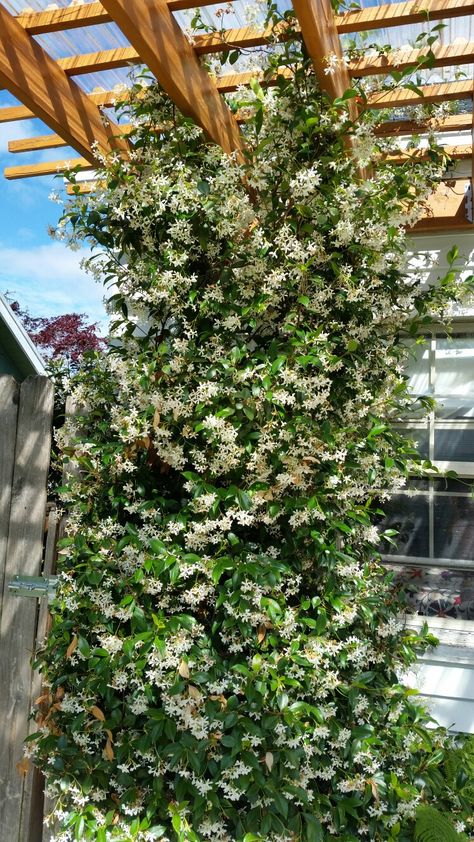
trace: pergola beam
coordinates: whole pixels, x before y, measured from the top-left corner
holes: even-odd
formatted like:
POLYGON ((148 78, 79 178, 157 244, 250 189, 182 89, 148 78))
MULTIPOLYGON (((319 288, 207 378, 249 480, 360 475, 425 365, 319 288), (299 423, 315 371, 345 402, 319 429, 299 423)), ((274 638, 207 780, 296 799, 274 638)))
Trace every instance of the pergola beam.
MULTIPOLYGON (((364 57, 350 61, 348 66, 350 77, 361 77, 371 75, 383 75, 395 71, 401 71, 413 66, 414 71, 417 67, 419 62, 427 55, 426 49, 416 50, 395 50, 379 57, 364 57)), ((434 58, 423 66, 430 68, 469 64, 474 62, 474 42, 467 42, 462 44, 434 45, 430 48, 434 58)))
POLYGON ((372 93, 367 97, 367 107, 373 109, 395 108, 433 103, 466 99, 472 99, 473 80, 443 83, 420 86, 419 90, 422 92, 422 96, 406 88, 400 88, 372 93))
POLYGON ((426 0, 422 3, 418 0, 407 0, 409 2, 389 3, 335 15, 335 23, 339 34, 350 33, 404 25, 434 21, 472 15, 474 11, 474 0, 426 0))
MULTIPOLYGON (((430 159, 430 150, 426 148, 416 148, 388 154, 381 157, 381 162, 396 163, 404 164, 410 162, 424 161, 430 159)), ((462 144, 454 146, 444 146, 443 151, 453 160, 463 160, 472 158, 473 148, 470 142, 469 144, 462 144)))
POLYGON ((128 150, 128 145, 120 136, 120 129, 113 123, 105 126, 96 106, 32 37, 28 35, 12 14, 0 3, 0 83, 55 132, 59 134, 91 163, 96 162, 96 156, 91 147, 94 143, 102 154, 114 148, 125 154, 128 150))
POLYGON ((104 0, 103 5, 119 26, 123 33, 165 90, 183 113, 193 118, 213 141, 217 143, 228 153, 241 152, 243 141, 237 122, 224 100, 220 97, 217 87, 201 64, 188 40, 174 19, 165 0, 146 0, 132 4, 127 0, 104 0))
POLYGON ((429 131, 434 131, 437 133, 461 131, 466 131, 471 129, 472 119, 472 113, 466 114, 460 114, 450 115, 441 119, 432 118, 434 119, 427 118, 425 122, 418 122, 411 120, 405 120, 387 121, 376 127, 375 134, 379 136, 408 136, 414 134, 424 134, 429 131))
POLYGON ((314 66, 318 82, 322 90, 326 92, 331 99, 339 97, 352 85, 344 60, 340 40, 337 32, 330 0, 293 0, 293 7, 298 20, 305 45, 314 66), (333 66, 328 63, 334 55, 335 62, 333 66))
MULTIPOLYGON (((113 19, 100 2, 92 2, 80 5, 42 11, 21 13, 17 17, 18 22, 32 35, 42 34, 50 32, 68 30, 91 25, 110 23, 113 19)), ((217 4, 222 0, 167 0, 167 4, 170 11, 177 11, 217 4)))
MULTIPOLYGON (((122 90, 114 90, 94 92, 85 95, 94 105, 104 107, 111 107, 118 103, 126 102, 130 96, 130 89, 125 88, 122 90)), ((32 109, 23 105, 18 106, 9 106, 0 108, 0 123, 14 122, 33 118, 37 116, 32 109)))
POLYGON ((79 171, 92 170, 94 168, 90 161, 83 157, 64 160, 36 163, 4 168, 4 175, 6 179, 11 180, 33 177, 52 175, 75 169, 79 171))

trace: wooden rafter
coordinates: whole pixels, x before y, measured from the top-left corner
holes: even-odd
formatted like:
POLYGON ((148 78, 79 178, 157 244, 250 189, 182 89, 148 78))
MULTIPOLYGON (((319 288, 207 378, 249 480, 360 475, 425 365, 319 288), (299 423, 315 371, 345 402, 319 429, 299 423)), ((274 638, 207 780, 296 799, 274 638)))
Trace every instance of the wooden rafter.
MULTIPOLYGON (((74 169, 85 171, 92 169, 90 162, 83 158, 70 158, 72 159, 22 165, 9 167, 4 170, 5 177, 11 180, 32 177, 51 175, 74 169)), ((406 152, 402 151, 380 157, 381 162, 404 164, 410 161, 415 162, 425 160, 429 157, 427 151, 423 149, 415 149, 406 152)), ((472 144, 452 146, 445 147, 446 153, 454 160, 469 159, 472 155, 472 144)))
POLYGON ((77 169, 78 171, 93 170, 90 160, 82 157, 65 160, 53 161, 9 167, 4 169, 4 176, 9 180, 59 174, 68 170, 77 169))
POLYGON ((200 64, 195 52, 173 17, 165 0, 144 0, 139 4, 132 4, 127 0, 104 0, 103 5, 117 23, 132 45, 182 112, 192 117, 202 127, 209 137, 229 153, 241 150, 243 142, 238 125, 226 103, 221 98, 216 86, 205 69, 200 64))
POLYGON ((73 82, 37 42, 29 36, 15 18, 0 3, 0 83, 29 108, 51 128, 63 137, 89 161, 93 164, 96 159, 91 147, 95 143, 100 152, 106 153, 113 147, 126 154, 129 145, 119 137, 120 131, 114 123, 105 126, 97 108, 78 86, 73 82))
MULTIPOLYGON (((86 95, 89 100, 96 106, 107 107, 113 106, 117 103, 125 102, 129 99, 130 93, 130 89, 124 88, 120 90, 114 90, 95 92, 86 95)), ((0 108, 0 123, 13 122, 33 118, 37 116, 32 109, 23 105, 18 106, 9 106, 0 108)))
POLYGON ((414 134, 423 134, 432 130, 437 133, 461 131, 465 131, 471 129, 472 119, 472 113, 460 114, 450 115, 441 119, 433 120, 427 120, 424 122, 416 122, 412 120, 405 120, 387 121, 381 124, 376 128, 375 133, 380 136, 406 136, 414 134))
POLYGON ((332 99, 339 97, 351 86, 350 78, 343 57, 341 45, 336 28, 330 0, 293 0, 293 7, 299 22, 305 44, 314 66, 319 85, 332 99), (332 67, 328 65, 328 61, 334 55, 336 64, 332 67), (334 72, 326 72, 330 69, 334 72))
MULTIPOLYGON (((392 163, 406 163, 410 161, 414 162, 428 160, 430 156, 429 150, 420 148, 384 155, 381 160, 392 163)), ((471 143, 467 144, 461 144, 454 146, 444 146, 443 151, 453 160, 463 160, 472 158, 473 147, 471 143)))
MULTIPOLYGON (((19 140, 12 140, 8 142, 8 151, 12 153, 18 153, 44 150, 64 147, 68 145, 60 135, 53 133, 54 134, 41 135, 18 139, 19 140)), ((130 124, 120 124, 120 131, 123 137, 132 133, 134 127, 130 124)), ((157 127, 155 131, 163 131, 163 127, 157 127)))
MULTIPOLYGON (((379 125, 375 130, 375 135, 387 137, 422 135, 432 130, 437 133, 466 131, 471 129, 472 123, 472 113, 451 115, 434 121, 428 119, 424 122, 417 122, 410 120, 403 120, 387 121, 379 125)), ((8 141, 8 151, 12 153, 18 153, 36 151, 67 146, 66 142, 61 136, 54 134, 40 135, 8 141)), ((121 133, 125 136, 132 132, 133 128, 130 124, 120 124, 121 133)), ((239 113, 235 114, 237 121, 245 121, 243 117, 239 117, 239 113)), ((165 131, 165 127, 161 126, 156 130, 165 131)))
MULTIPOLYGON (((396 50, 380 57, 363 57, 349 62, 349 74, 353 77, 361 77, 371 75, 381 75, 389 73, 393 70, 401 71, 412 66, 416 68, 417 64, 426 54, 426 50, 411 50, 396 50)), ((433 45, 431 49, 434 58, 426 67, 442 67, 474 63, 474 42, 466 42, 461 44, 433 45)))
POLYGON ((58 66, 69 76, 73 76, 120 68, 125 67, 131 64, 135 64, 141 61, 139 54, 133 47, 128 46, 65 57, 57 60, 58 66))
POLYGON ((415 92, 405 88, 398 88, 393 90, 376 92, 369 95, 366 104, 372 109, 389 109, 415 105, 419 105, 472 98, 472 92, 473 84, 472 80, 444 83, 438 83, 419 87, 422 92, 422 96, 415 92))
MULTIPOLYGON (((17 20, 30 34, 34 35, 77 28, 92 25, 107 23, 113 20, 100 1, 37 12, 29 12, 18 15, 17 20)), ((167 4, 170 11, 179 11, 191 8, 218 4, 222 0, 167 0, 167 4)))
POLYGON ((422 2, 418 0, 408 0, 408 2, 390 3, 385 3, 381 5, 347 12, 335 16, 335 23, 339 34, 350 33, 425 22, 471 15, 474 11, 474 0, 426 0, 422 2))

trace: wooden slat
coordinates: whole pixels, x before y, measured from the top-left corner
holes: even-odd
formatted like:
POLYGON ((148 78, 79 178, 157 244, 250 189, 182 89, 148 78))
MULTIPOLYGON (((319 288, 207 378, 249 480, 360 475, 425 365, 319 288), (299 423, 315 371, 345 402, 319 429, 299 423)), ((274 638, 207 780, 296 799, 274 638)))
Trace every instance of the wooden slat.
MULTIPOLYGON (((11 153, 16 153, 36 151, 41 151, 46 149, 59 148, 67 146, 67 144, 63 138, 56 134, 48 134, 8 141, 8 151, 11 153)), ((125 136, 130 134, 133 130, 132 124, 123 124, 119 126, 121 134, 125 136)), ((157 129, 157 131, 163 128, 157 129)))
MULTIPOLYGON (((430 156, 428 150, 424 149, 413 149, 405 151, 383 155, 380 160, 395 163, 404 163, 428 160, 430 156)), ((443 150, 452 160, 462 160, 471 158, 473 149, 472 144, 461 144, 454 146, 444 146, 443 150)))
POLYGON ((375 134, 379 136, 403 136, 415 134, 423 134, 429 131, 434 130, 438 133, 460 131, 465 131, 471 129, 472 121, 472 113, 458 114, 445 117, 440 120, 428 120, 424 123, 408 120, 387 121, 379 125, 375 130, 375 134))
MULTIPOLYGON (((15 840, 40 839, 41 827, 37 828, 35 837, 29 835, 31 824, 31 803, 28 798, 31 772, 25 777, 19 775, 16 764, 22 760, 24 738, 28 732, 31 703, 32 675, 30 660, 35 641, 36 619, 36 606, 34 600, 5 595, 1 624, 0 705, 2 727, 0 731, 0 773, 2 797, 0 801, 0 827, 8 830, 8 839, 15 840)), ((6 556, 5 577, 8 581, 15 575, 39 575, 41 568, 44 522, 46 503, 46 483, 49 465, 53 406, 53 389, 51 381, 45 377, 30 377, 21 384, 7 552, 6 556)))
POLYGON ((334 17, 330 0, 293 0, 293 7, 299 22, 305 44, 314 66, 318 82, 322 90, 326 92, 331 99, 341 96, 351 85, 349 74, 343 60, 342 49, 334 21, 334 17), (334 73, 326 73, 328 66, 326 59, 334 53, 339 62, 334 73))
POLYGON ((426 103, 434 103, 472 98, 473 81, 469 80, 457 82, 442 83, 420 86, 423 96, 404 88, 373 93, 368 96, 367 106, 373 109, 388 108, 396 108, 414 105, 422 105, 426 103))
POLYGON ((74 76, 114 69, 122 68, 132 64, 140 63, 141 59, 137 51, 132 47, 120 47, 112 49, 65 57, 57 60, 58 66, 69 76, 74 76))
MULTIPOLYGON (((125 102, 129 99, 130 91, 126 89, 122 90, 114 90, 95 92, 87 94, 87 98, 95 105, 103 107, 109 107, 118 102, 125 102)), ((37 115, 29 108, 23 105, 18 106, 11 106, 0 108, 0 123, 13 122, 33 118, 37 115)))
MULTIPOLYGON (((132 47, 127 46, 64 57, 57 60, 58 65, 63 69, 68 76, 81 75, 126 67, 131 64, 136 64, 142 61, 138 51, 132 47)), ((203 34, 197 34, 193 39, 194 51, 199 55, 217 52, 221 52, 234 48, 248 48, 268 44, 271 37, 275 37, 274 29, 270 27, 265 30, 249 27, 226 30, 217 33, 203 34)), ((283 40, 286 36, 286 28, 280 28, 279 39, 283 40)))
MULTIPOLYGON (((256 72, 243 72, 241 73, 235 73, 225 74, 217 79, 215 84, 218 91, 222 93, 235 91, 239 86, 248 85, 252 79, 256 78, 256 72)), ((129 98, 131 92, 126 89, 121 90, 111 90, 91 93, 86 96, 95 104, 104 108, 113 106, 118 102, 126 102, 129 98)), ((19 106, 11 106, 0 108, 0 123, 13 122, 33 118, 36 116, 33 111, 25 106, 21 105, 19 106)), ((278 74, 289 78, 292 74, 289 68, 284 67, 278 70, 278 74)), ((263 87, 276 83, 276 76, 273 79, 265 81, 260 80, 263 87)))
MULTIPOLYGON (((364 57, 350 61, 348 65, 350 77, 362 77, 370 75, 381 75, 389 73, 393 70, 401 71, 412 66, 416 67, 418 61, 426 55, 427 50, 408 50, 398 50, 379 57, 364 57)), ((459 44, 439 45, 433 45, 431 49, 434 56, 433 62, 428 67, 443 67, 447 66, 469 64, 474 62, 474 42, 464 42, 459 44)))
POLYGON ((50 134, 39 136, 14 140, 8 142, 8 151, 11 153, 15 153, 37 151, 67 146, 66 142, 62 137, 57 134, 50 134))
MULTIPOLYGON (((112 18, 100 2, 93 2, 82 5, 70 6, 64 8, 52 9, 39 12, 23 13, 17 16, 17 20, 29 33, 34 35, 57 31, 72 29, 85 26, 101 24, 110 22, 112 18)), ((170 11, 178 11, 196 7, 219 4, 223 0, 167 0, 167 4, 170 11)))
POLYGON ((62 160, 29 164, 17 166, 7 167, 4 170, 4 177, 9 180, 14 180, 23 178, 36 177, 56 174, 77 168, 79 171, 92 170, 93 168, 88 160, 84 158, 74 158, 67 160, 62 160))
MULTIPOLYGON (((434 122, 427 121, 423 123, 408 120, 388 121, 381 124, 375 129, 375 134, 379 136, 408 136, 414 134, 423 134, 434 129, 438 133, 460 131, 465 131, 471 129, 472 119, 471 113, 448 116, 434 122)), ((9 141, 8 146, 9 152, 14 153, 37 151, 53 148, 60 148, 67 145, 63 138, 56 134, 49 134, 9 141)), ((134 128, 129 124, 122 124, 119 129, 123 135, 129 134, 134 128)), ((156 131, 165 131, 167 127, 159 126, 156 131)), ((237 112, 236 116, 237 122, 243 120, 237 112)))
POLYGON ((276 29, 271 26, 266 29, 259 29, 253 26, 231 29, 213 33, 205 34, 196 34, 193 38, 193 45, 196 52, 199 55, 239 48, 249 48, 257 46, 263 46, 276 39, 283 40, 287 37, 287 27, 281 27, 276 29))
POLYGON ((423 0, 407 0, 409 2, 387 3, 377 6, 347 12, 343 14, 335 15, 335 23, 339 34, 349 33, 438 20, 470 15, 474 14, 474 0, 423 0))
MULTIPOLYGON (((5 168, 4 173, 5 178, 12 180, 31 177, 37 177, 57 174, 69 170, 76 169, 80 171, 92 170, 90 163, 83 158, 74 158, 69 160, 61 160, 49 162, 36 163, 5 168)), ((383 160, 404 163, 409 160, 423 160, 428 157, 425 150, 412 150, 408 153, 401 152, 384 156, 383 160)), ((448 155, 454 159, 465 159, 470 157, 472 153, 472 149, 471 144, 467 145, 447 146, 445 150, 448 155)))
POLYGON ((222 100, 214 83, 205 69, 200 65, 199 60, 189 42, 172 15, 165 0, 150 0, 146 3, 132 4, 126 0, 105 0, 103 5, 112 16, 132 45, 169 95, 183 113, 192 117, 202 127, 209 137, 229 153, 242 150, 243 141, 238 125, 226 103, 222 100))
POLYGON ((0 82, 38 117, 92 163, 96 160, 90 146, 95 143, 100 151, 105 153, 112 147, 126 153, 128 148, 126 141, 112 137, 118 132, 114 123, 105 126, 97 108, 78 86, 74 83, 33 38, 29 36, 12 15, 0 3, 0 82))

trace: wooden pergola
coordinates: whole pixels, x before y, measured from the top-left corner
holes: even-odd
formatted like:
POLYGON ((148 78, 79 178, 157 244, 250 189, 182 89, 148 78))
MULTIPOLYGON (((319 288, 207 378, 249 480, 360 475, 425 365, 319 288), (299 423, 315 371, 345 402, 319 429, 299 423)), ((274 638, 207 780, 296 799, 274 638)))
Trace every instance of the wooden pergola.
MULTIPOLYGON (((228 152, 241 150, 243 141, 240 128, 223 95, 250 81, 252 73, 232 73, 212 78, 199 60, 201 55, 234 49, 266 45, 270 33, 254 26, 195 36, 192 44, 172 13, 190 8, 216 5, 223 0, 106 0, 82 4, 14 15, 0 2, 0 84, 23 104, 0 108, 0 123, 39 117, 53 133, 9 142, 9 151, 16 153, 71 146, 81 155, 77 159, 7 167, 4 175, 10 179, 52 174, 73 167, 89 171, 97 165, 96 154, 114 150, 126 155, 129 148, 124 127, 102 119, 101 109, 117 102, 117 91, 86 93, 73 77, 98 71, 138 64, 146 65, 183 113, 190 116, 202 127, 208 137, 228 152), (40 44, 35 36, 110 23, 116 23, 127 40, 128 46, 54 59, 40 44)), ((320 86, 331 98, 340 97, 356 77, 385 74, 416 66, 423 50, 407 49, 400 53, 344 61, 340 35, 473 15, 474 0, 410 0, 400 3, 390 3, 335 15, 328 0, 292 0, 294 11, 320 86), (334 55, 340 60, 333 74, 327 74, 327 56, 334 55)), ((473 142, 446 148, 453 160, 467 159, 471 162, 469 179, 448 179, 430 201, 431 208, 426 218, 416 225, 417 230, 468 228, 472 225, 467 209, 466 194, 472 186, 473 142)), ((406 88, 369 94, 366 108, 382 109, 473 98, 473 79, 421 86, 422 95, 406 88)), ((474 42, 433 45, 430 67, 457 67, 474 63, 474 42)), ((472 108, 470 113, 452 114, 436 127, 439 132, 473 131, 472 108)), ((381 124, 380 135, 403 136, 421 132, 419 125, 408 119, 381 124)), ((127 99, 126 89, 120 98, 127 99)))

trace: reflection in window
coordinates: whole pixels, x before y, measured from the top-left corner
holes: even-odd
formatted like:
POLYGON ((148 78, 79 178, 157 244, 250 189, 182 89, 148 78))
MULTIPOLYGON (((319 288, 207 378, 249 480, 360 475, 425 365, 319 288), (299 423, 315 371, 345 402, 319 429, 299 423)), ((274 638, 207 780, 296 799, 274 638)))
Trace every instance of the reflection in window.
POLYGON ((474 459, 474 428, 464 429, 454 426, 450 428, 435 428, 434 443, 434 452, 433 457, 434 461, 467 462, 472 462, 474 459))
POLYGON ((434 497, 434 556, 438 558, 470 560, 474 558, 474 500, 461 496, 453 496, 442 495, 434 497))
POLYGON ((424 495, 410 496, 406 494, 395 494, 384 505, 385 516, 379 526, 380 532, 390 529, 396 530, 398 534, 394 538, 397 544, 396 548, 386 542, 382 549, 383 554, 394 554, 406 556, 423 557, 429 557, 429 514, 428 497, 424 495))
POLYGON ((436 617, 466 620, 474 620, 474 572, 470 571, 442 569, 423 566, 396 566, 395 585, 398 589, 403 590, 406 601, 407 612, 429 617, 436 617))
POLYGON ((440 406, 437 414, 441 417, 461 418, 474 416, 474 337, 459 337, 447 338, 437 337, 435 351, 435 366, 434 395, 440 406))

